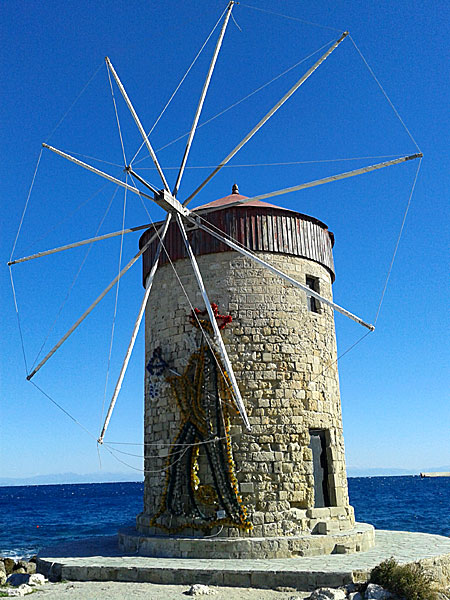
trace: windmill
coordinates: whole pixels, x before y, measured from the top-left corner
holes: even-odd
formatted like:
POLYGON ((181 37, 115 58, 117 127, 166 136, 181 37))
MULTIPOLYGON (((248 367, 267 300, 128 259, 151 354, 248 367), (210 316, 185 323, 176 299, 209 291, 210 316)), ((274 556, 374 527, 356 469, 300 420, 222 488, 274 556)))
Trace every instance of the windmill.
MULTIPOLYGON (((246 429, 251 431, 251 425, 229 354, 221 334, 214 307, 214 299, 209 296, 196 256, 189 239, 189 232, 195 229, 213 238, 228 248, 256 264, 321 304, 340 313, 373 332, 374 326, 340 306, 305 283, 301 282, 278 266, 237 242, 228 234, 213 227, 201 213, 189 209, 188 205, 208 183, 239 151, 303 84, 338 47, 349 34, 345 31, 315 63, 281 98, 227 155, 196 189, 184 198, 179 199, 182 180, 211 79, 234 4, 230 2, 224 12, 222 26, 200 96, 174 187, 170 188, 148 136, 119 77, 110 60, 106 58, 106 64, 124 99, 137 126, 162 182, 162 189, 158 189, 134 171, 132 164, 124 164, 125 172, 137 183, 134 187, 48 144, 42 144, 47 149, 149 201, 153 202, 166 211, 165 221, 146 240, 138 252, 27 376, 30 381, 129 269, 156 243, 157 247, 153 257, 153 263, 146 277, 144 295, 101 433, 97 441, 102 444, 130 359, 140 325, 148 303, 164 249, 164 243, 171 224, 175 223, 184 245, 186 254, 192 267, 192 275, 200 290, 209 322, 211 341, 217 351, 217 360, 223 367, 229 387, 230 400, 236 405, 246 429)), ((242 206, 303 189, 358 175, 418 158, 422 154, 414 154, 385 162, 248 198, 240 198, 239 202, 242 206)), ((71 244, 12 261, 10 265, 111 237, 146 228, 148 224, 135 227, 71 244)))

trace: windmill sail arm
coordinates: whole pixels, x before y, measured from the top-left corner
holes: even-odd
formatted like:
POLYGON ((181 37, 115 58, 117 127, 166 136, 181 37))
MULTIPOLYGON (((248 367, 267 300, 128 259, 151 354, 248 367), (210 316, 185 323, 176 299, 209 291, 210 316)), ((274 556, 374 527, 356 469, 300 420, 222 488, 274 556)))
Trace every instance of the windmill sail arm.
POLYGON ((137 226, 129 228, 83 240, 62 246, 33 254, 28 256, 16 259, 7 263, 8 266, 24 262, 49 255, 95 242, 100 241, 121 235, 149 228, 152 224, 144 224, 146 225, 137 226))
POLYGON ((31 372, 27 377, 27 380, 31 380, 34 375, 36 374, 61 346, 92 311, 121 278, 136 262, 158 235, 162 233, 164 226, 162 226, 148 241, 102 292, 90 306, 55 345, 35 368, 31 372))
POLYGON ((208 89, 225 33, 231 13, 234 2, 230 1, 228 5, 226 14, 215 49, 203 87, 192 125, 187 142, 181 165, 177 177, 174 189, 172 194, 175 198, 178 192, 192 143, 208 89))
POLYGON ((126 103, 137 126, 152 159, 160 176, 166 190, 169 191, 169 187, 163 172, 160 166, 153 148, 151 145, 147 135, 135 110, 121 81, 110 60, 107 56, 105 60, 108 68, 112 74, 126 103))
POLYGON ((199 219, 189 218, 193 222, 201 229, 225 244, 234 250, 263 266, 273 273, 277 275, 303 291, 308 295, 313 297, 329 306, 334 310, 340 313, 372 331, 375 329, 375 326, 366 322, 346 309, 338 305, 319 294, 262 259, 253 253, 230 240, 226 237, 204 225, 199 219))
MULTIPOLYGON (((45 143, 43 143, 42 146, 50 150, 60 156, 104 178, 136 194, 146 198, 153 199, 145 193, 140 192, 137 188, 133 187, 122 181, 80 160, 68 154, 45 143)), ((156 188, 151 185, 152 192, 157 192, 156 188)))
MULTIPOLYGON (((107 429, 120 391, 136 340, 150 294, 155 274, 157 270, 163 243, 164 242, 160 241, 156 253, 152 267, 146 281, 146 286, 144 296, 134 325, 132 334, 119 375, 108 410, 102 430, 97 443, 102 444, 107 429)), ((172 216, 168 214, 161 233, 161 240, 165 238, 172 216)))
POLYGON ((145 290, 144 296, 134 326, 132 334, 121 369, 108 410, 101 433, 97 441, 102 444, 118 397, 133 349, 144 313, 151 289, 152 279, 149 286, 145 290))
POLYGON ((341 36, 295 84, 257 124, 214 170, 210 174, 190 196, 186 200, 183 204, 187 205, 197 194, 234 156, 253 136, 273 115, 294 93, 312 74, 328 57, 338 46, 345 38, 349 32, 344 32, 341 36))
POLYGON ((177 214, 176 216, 178 225, 186 248, 187 253, 191 262, 198 285, 202 295, 203 299, 214 333, 214 337, 220 351, 228 375, 230 380, 236 404, 247 430, 251 429, 247 414, 230 360, 217 324, 217 322, 211 307, 211 303, 208 297, 200 271, 191 246, 188 239, 181 217, 177 214))
POLYGON ((251 201, 262 200, 312 187, 367 173, 375 170, 391 166, 422 157, 422 153, 415 153, 417 154, 407 156, 357 169, 347 172, 312 181, 295 186, 271 192, 246 199, 240 203, 244 204, 251 201))

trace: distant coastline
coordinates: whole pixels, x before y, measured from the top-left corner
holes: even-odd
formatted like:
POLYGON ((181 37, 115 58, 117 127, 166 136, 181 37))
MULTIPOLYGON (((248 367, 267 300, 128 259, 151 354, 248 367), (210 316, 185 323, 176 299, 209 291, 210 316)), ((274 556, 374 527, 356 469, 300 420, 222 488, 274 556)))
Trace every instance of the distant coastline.
MULTIPOLYGON (((73 484, 106 483, 116 483, 123 482, 138 483, 143 482, 143 478, 136 478, 135 474, 123 473, 110 473, 97 472, 85 474, 69 473, 40 475, 25 477, 0 477, 0 486, 54 485, 73 484)), ((450 472, 450 464, 445 466, 431 467, 423 469, 377 468, 347 467, 347 474, 349 478, 358 477, 381 477, 404 476, 422 476, 420 474, 438 476, 448 476, 450 472)))
POLYGON ((138 483, 143 482, 143 478, 136 478, 135 474, 121 473, 103 473, 78 474, 74 473, 52 474, 13 478, 0 477, 0 486, 11 486, 44 485, 57 485, 80 484, 103 483, 123 483, 121 482, 138 483))
POLYGON ((347 467, 347 475, 349 478, 354 477, 378 477, 401 476, 420 476, 421 473, 427 472, 427 473, 431 472, 435 473, 442 472, 450 472, 450 465, 443 465, 445 466, 429 467, 421 469, 391 468, 369 468, 347 467))

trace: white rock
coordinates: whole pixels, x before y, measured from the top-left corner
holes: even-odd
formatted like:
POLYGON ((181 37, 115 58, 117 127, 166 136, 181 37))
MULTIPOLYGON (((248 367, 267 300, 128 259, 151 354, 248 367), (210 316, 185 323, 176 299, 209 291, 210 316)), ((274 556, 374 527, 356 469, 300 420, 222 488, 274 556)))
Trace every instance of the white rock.
POLYGON ((314 591, 309 598, 309 600, 346 600, 347 596, 346 597, 346 593, 343 589, 337 588, 338 589, 332 588, 319 588, 314 591))
POLYGON ((202 584, 195 584, 190 587, 190 588, 186 593, 189 595, 195 596, 200 595, 213 595, 217 593, 214 589, 202 584))
POLYGON ((47 580, 46 579, 43 574, 34 573, 36 574, 31 574, 29 578, 28 585, 35 587, 38 586, 45 584, 47 580))
POLYGON ((33 591, 31 586, 30 586, 26 584, 23 584, 19 586, 18 589, 24 591, 27 595, 27 593, 31 593, 33 591))
POLYGON ((27 595, 33 591, 33 588, 25 584, 21 584, 19 587, 15 588, 5 588, 1 591, 4 592, 9 596, 7 597, 22 597, 26 595, 27 595))
POLYGON ((392 597, 391 593, 386 590, 381 586, 376 584, 370 583, 367 587, 365 594, 365 600, 384 600, 392 597))
POLYGON ((360 592, 352 592, 354 593, 350 593, 348 597, 349 599, 350 600, 363 600, 363 597, 360 592))

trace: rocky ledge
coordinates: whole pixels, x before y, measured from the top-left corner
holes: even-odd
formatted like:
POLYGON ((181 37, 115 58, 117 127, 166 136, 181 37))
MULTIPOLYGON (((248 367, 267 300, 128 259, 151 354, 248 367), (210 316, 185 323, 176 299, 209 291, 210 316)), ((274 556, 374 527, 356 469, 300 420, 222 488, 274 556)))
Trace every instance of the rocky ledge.
POLYGON ((32 574, 36 573, 36 556, 35 556, 27 560, 19 559, 21 560, 5 557, 0 557, 0 585, 4 585, 6 583, 8 576, 14 573, 23 574, 32 574))
POLYGON ((44 576, 36 573, 36 557, 26 560, 22 559, 18 560, 6 557, 7 558, 0 558, 0 591, 3 596, 19 597, 24 596, 34 591, 37 587, 42 585, 48 581, 44 576))

